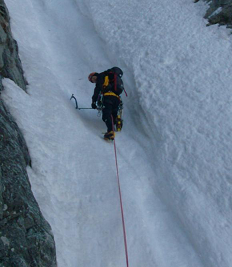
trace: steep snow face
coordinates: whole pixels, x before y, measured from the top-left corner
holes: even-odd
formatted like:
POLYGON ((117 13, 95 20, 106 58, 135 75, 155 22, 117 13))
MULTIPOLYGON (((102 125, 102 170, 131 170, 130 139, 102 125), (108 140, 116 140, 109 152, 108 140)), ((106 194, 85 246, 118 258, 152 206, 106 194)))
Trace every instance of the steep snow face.
POLYGON ((125 106, 124 113, 125 122, 123 131, 116 138, 128 241, 130 266, 187 267, 229 267, 232 260, 230 249, 232 245, 230 223, 232 218, 231 209, 232 178, 231 173, 231 130, 232 126, 231 111, 231 38, 225 29, 216 27, 206 28, 202 17, 203 11, 190 1, 182 0, 143 1, 65 0, 56 1, 26 0, 20 7, 12 0, 6 0, 11 15, 13 32, 19 43, 20 53, 29 84, 28 95, 21 91, 10 81, 5 81, 6 89, 3 96, 24 133, 31 153, 33 168, 28 170, 34 192, 45 216, 52 226, 56 241, 59 266, 75 267, 80 266, 125 266, 125 261, 113 147, 101 141, 100 134, 106 128, 94 111, 76 111, 69 99, 74 92, 81 107, 90 107, 92 88, 86 78, 91 71, 102 71, 116 64, 124 70, 124 79, 129 98, 123 97, 125 106))
POLYGON ((232 146, 231 131, 232 127, 231 106, 232 72, 231 55, 231 38, 225 28, 218 30, 217 26, 209 28, 205 28, 205 22, 200 16, 200 11, 189 1, 180 0, 172 2, 168 1, 146 1, 118 1, 108 4, 104 1, 86 1, 86 14, 90 12, 97 30, 108 45, 109 50, 118 55, 133 75, 135 87, 129 89, 135 90, 139 99, 140 106, 144 111, 149 124, 148 131, 153 134, 153 141, 160 146, 159 154, 156 154, 156 160, 163 174, 155 179, 159 184, 159 190, 163 195, 169 194, 168 201, 177 213, 192 241, 198 248, 211 250, 215 253, 210 260, 207 254, 200 252, 205 263, 211 261, 210 266, 223 265, 227 266, 231 257, 228 247, 232 240, 230 236, 228 226, 231 219, 231 181, 232 146), (210 240, 209 236, 216 230, 219 234, 221 240, 210 240), (204 229, 205 237, 203 241, 200 230, 204 229), (195 216, 190 215, 194 209, 195 216))

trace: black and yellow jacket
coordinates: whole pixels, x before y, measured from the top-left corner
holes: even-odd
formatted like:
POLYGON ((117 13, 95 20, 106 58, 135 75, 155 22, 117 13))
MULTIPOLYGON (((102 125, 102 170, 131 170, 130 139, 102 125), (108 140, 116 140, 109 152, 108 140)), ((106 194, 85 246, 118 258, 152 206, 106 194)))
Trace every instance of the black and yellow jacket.
POLYGON ((99 73, 97 79, 96 87, 95 87, 93 96, 92 97, 92 102, 96 102, 100 93, 103 93, 104 96, 110 95, 119 98, 119 96, 112 92, 111 93, 109 86, 108 73, 106 70, 105 72, 99 73), (107 92, 104 92, 104 89, 107 85, 108 89, 107 92))

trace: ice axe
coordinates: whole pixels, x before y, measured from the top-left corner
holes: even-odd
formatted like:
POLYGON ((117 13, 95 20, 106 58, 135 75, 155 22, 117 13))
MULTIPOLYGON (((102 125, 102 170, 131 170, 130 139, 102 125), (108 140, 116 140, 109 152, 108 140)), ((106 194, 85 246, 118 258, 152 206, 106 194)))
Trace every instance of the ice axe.
POLYGON ((94 109, 92 108, 80 108, 78 107, 78 103, 76 98, 73 93, 70 99, 70 100, 74 99, 75 100, 76 108, 76 109, 80 110, 85 109, 94 109))

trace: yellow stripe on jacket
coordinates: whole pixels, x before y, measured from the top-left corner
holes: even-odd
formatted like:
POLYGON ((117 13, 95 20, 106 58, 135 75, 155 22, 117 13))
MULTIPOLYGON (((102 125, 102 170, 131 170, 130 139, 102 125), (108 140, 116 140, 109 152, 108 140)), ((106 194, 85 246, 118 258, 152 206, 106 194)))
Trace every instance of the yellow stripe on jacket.
POLYGON ((107 96, 115 96, 119 99, 121 98, 116 94, 112 92, 107 92, 102 95, 107 96))

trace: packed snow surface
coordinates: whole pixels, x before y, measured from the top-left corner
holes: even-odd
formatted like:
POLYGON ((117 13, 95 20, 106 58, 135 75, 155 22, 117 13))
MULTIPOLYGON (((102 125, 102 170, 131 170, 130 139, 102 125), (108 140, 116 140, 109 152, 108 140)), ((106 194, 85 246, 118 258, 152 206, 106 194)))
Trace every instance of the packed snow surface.
POLYGON ((20 4, 14 0, 5 0, 10 12, 13 35, 18 42, 20 55, 29 85, 27 94, 8 79, 4 80, 5 89, 2 96, 25 136, 32 159, 32 168, 28 167, 28 172, 34 193, 44 215, 51 225, 54 233, 59 267, 126 267, 121 216, 113 146, 101 139, 106 127, 94 110, 75 110, 74 102, 69 99, 74 92, 80 107, 90 107, 93 85, 88 82, 87 77, 90 72, 100 72, 114 66, 120 66, 124 72, 124 82, 129 97, 122 96, 124 104, 124 130, 116 135, 116 142, 126 228, 130 267, 230 267, 232 260, 232 97, 232 68, 231 37, 227 29, 215 26, 207 27, 203 17, 206 7, 203 3, 193 4, 191 0, 126 0, 45 0, 25 0, 20 4))

